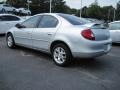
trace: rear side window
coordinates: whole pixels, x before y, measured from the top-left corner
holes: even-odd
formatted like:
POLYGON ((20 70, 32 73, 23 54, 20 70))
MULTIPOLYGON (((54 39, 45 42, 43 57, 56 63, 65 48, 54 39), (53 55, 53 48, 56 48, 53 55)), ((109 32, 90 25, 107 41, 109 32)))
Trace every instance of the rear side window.
POLYGON ((57 14, 62 17, 72 24, 73 25, 82 25, 90 22, 90 21, 83 19, 79 19, 81 18, 76 16, 65 14, 57 14))
POLYGON ((112 30, 120 30, 120 22, 117 22, 109 24, 109 29, 112 30))
POLYGON ((6 16, 2 16, 0 17, 1 21, 19 21, 21 19, 15 16, 11 16, 7 15, 6 16))
POLYGON ((56 27, 58 23, 58 19, 52 16, 47 15, 43 15, 45 16, 42 16, 42 18, 38 27, 39 28, 55 28, 56 27))

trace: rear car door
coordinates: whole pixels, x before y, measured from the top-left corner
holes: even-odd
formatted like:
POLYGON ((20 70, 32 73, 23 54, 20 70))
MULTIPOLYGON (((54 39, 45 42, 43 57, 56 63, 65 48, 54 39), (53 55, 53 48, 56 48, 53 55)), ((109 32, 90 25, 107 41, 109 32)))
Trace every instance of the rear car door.
POLYGON ((110 23, 109 26, 109 28, 112 40, 114 41, 112 42, 120 42, 120 22, 113 22, 115 23, 110 23))
POLYGON ((48 49, 48 47, 52 38, 55 34, 57 30, 59 25, 58 26, 59 22, 58 19, 53 16, 49 15, 43 15, 38 26, 38 28, 34 29, 32 36, 33 38, 33 46, 36 48, 41 49, 47 51, 48 49))
POLYGON ((35 27, 36 29, 36 27, 38 23, 40 18, 38 17, 40 16, 36 16, 32 17, 21 24, 22 27, 23 25, 23 28, 17 28, 16 31, 14 31, 15 42, 22 45, 32 47, 32 34, 35 27))

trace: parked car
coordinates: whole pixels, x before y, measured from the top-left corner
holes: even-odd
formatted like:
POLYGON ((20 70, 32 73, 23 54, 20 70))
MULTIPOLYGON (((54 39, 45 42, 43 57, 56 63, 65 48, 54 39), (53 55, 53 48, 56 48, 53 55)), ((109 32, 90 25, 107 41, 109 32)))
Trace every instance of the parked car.
POLYGON ((14 48, 16 44, 17 45, 23 46, 38 50, 45 52, 51 53, 54 61, 57 65, 62 66, 66 65, 72 58, 72 57, 77 58, 93 58, 107 54, 110 51, 111 47, 111 40, 109 30, 98 28, 97 29, 96 24, 90 23, 86 23, 86 21, 82 20, 78 17, 66 14, 54 13, 47 13, 45 14, 39 14, 32 17, 20 24, 17 24, 16 27, 13 28, 8 31, 6 36, 7 40, 7 44, 9 48, 14 48))
POLYGON ((0 11, 3 12, 15 12, 15 8, 13 6, 6 4, 0 4, 0 11))
POLYGON ((19 17, 15 15, 9 14, 0 14, 0 34, 3 34, 7 32, 7 30, 8 30, 13 27, 18 23, 22 22, 23 20, 19 17))
POLYGON ((31 11, 26 8, 18 8, 20 9, 16 9, 17 14, 18 13, 23 14, 31 15, 31 11))
POLYGON ((120 21, 116 21, 109 23, 109 28, 108 28, 110 31, 110 33, 112 40, 113 43, 120 43, 120 21))

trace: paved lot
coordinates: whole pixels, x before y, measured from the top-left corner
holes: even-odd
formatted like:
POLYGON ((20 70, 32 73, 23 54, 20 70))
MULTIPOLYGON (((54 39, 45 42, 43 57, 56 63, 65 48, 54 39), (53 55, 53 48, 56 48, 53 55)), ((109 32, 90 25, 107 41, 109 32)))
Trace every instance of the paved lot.
POLYGON ((115 46, 113 47, 111 52, 107 55, 96 59, 97 60, 86 60, 82 59, 76 60, 69 65, 68 67, 64 68, 56 66, 52 61, 52 59, 49 55, 41 53, 37 51, 31 50, 24 48, 20 48, 20 47, 13 50, 7 48, 5 41, 5 37, 0 36, 0 90, 120 90, 120 46, 115 46))

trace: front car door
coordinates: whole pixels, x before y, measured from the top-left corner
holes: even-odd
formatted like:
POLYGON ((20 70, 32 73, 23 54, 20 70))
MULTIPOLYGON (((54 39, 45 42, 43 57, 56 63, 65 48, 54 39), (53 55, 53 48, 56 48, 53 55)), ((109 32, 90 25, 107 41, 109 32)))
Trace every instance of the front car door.
POLYGON ((113 22, 115 23, 110 23, 109 26, 109 28, 112 40, 114 41, 112 42, 120 42, 120 22, 113 22))
POLYGON ((32 35, 34 28, 36 28, 37 25, 39 21, 40 17, 39 16, 35 16, 33 17, 32 17, 21 24, 21 26, 24 28, 17 28, 14 32, 15 41, 18 45, 19 44, 26 46, 32 47, 32 35))
POLYGON ((58 19, 53 16, 49 15, 42 15, 42 17, 38 26, 39 27, 34 30, 32 35, 33 39, 33 47, 36 48, 47 51, 48 49, 48 47, 52 38, 55 34, 59 26, 59 22, 58 19))

